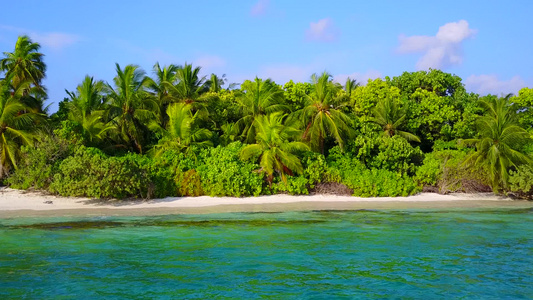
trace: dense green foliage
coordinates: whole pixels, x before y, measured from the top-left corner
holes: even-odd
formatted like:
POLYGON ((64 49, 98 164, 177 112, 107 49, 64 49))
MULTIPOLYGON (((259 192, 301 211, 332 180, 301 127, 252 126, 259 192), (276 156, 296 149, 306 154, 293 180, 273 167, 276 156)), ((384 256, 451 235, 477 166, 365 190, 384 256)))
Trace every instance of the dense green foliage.
POLYGON ((258 165, 240 160, 239 155, 244 146, 239 142, 234 142, 225 147, 220 146, 203 150, 201 154, 201 164, 197 169, 200 174, 203 189, 206 194, 212 196, 259 196, 263 191, 263 174, 257 171, 258 165))
POLYGON ((353 196, 372 197, 395 196, 407 196, 420 191, 420 188, 408 174, 400 172, 384 169, 377 169, 366 165, 355 155, 352 152, 342 153, 339 147, 331 149, 328 157, 329 173, 330 180, 340 182, 353 190, 353 196))
POLYGON ((397 77, 371 80, 363 85, 351 79, 339 84, 326 72, 311 77, 309 82, 287 82, 282 86, 269 79, 246 80, 240 85, 228 84, 225 75, 201 76, 201 67, 188 64, 162 66, 156 63, 151 77, 136 65, 116 66, 116 75, 110 84, 87 75, 77 87, 72 87, 54 115, 48 116, 43 106, 47 91, 41 83, 47 69, 39 45, 23 35, 17 41, 13 52, 5 52, 0 62, 0 180, 15 188, 44 190, 62 195, 102 198, 147 198, 171 196, 253 196, 277 193, 306 194, 318 191, 320 186, 336 185, 358 196, 407 196, 426 189, 443 193, 456 192, 491 191, 526 197, 532 196, 533 108, 533 89, 523 88, 517 96, 482 96, 467 92, 459 76, 437 70, 406 72, 397 77))

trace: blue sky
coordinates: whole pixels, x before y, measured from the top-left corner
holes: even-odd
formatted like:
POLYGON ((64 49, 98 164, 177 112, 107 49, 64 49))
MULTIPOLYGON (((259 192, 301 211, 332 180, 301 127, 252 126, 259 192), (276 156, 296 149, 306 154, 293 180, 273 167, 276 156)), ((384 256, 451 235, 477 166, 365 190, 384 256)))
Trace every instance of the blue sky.
POLYGON ((515 93, 522 87, 533 87, 533 17, 533 1, 403 1, 283 1, 279 0, 221 1, 99 1, 24 1, 24 6, 15 1, 1 3, 2 15, 0 19, 0 51, 12 51, 18 35, 26 34, 41 44, 48 70, 45 84, 48 88, 51 111, 56 111, 58 102, 66 96, 65 89, 74 90, 86 74, 111 82, 115 72, 115 65, 138 64, 150 75, 154 62, 181 64, 186 62, 202 66, 203 74, 226 74, 230 82, 239 82, 256 77, 270 77, 280 84, 292 79, 296 81, 308 81, 311 74, 326 70, 341 82, 348 76, 365 82, 369 78, 399 75, 403 72, 437 68, 460 76, 469 91, 485 94, 515 93))

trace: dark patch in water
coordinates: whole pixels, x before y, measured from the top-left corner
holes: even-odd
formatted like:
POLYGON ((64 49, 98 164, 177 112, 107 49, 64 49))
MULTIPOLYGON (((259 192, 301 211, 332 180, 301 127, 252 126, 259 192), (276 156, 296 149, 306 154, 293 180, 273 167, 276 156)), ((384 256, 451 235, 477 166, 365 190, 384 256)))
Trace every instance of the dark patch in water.
POLYGON ((76 221, 72 222, 63 222, 45 223, 41 223, 21 225, 6 226, 13 229, 34 229, 53 230, 60 229, 58 230, 67 229, 91 229, 98 228, 117 227, 124 226, 124 223, 120 222, 110 221, 76 221))
POLYGON ((269 226, 304 225, 328 222, 324 220, 244 220, 240 219, 234 220, 215 219, 213 220, 147 220, 123 222, 111 221, 83 221, 65 222, 41 223, 5 226, 6 228, 15 229, 40 229, 44 230, 95 229, 114 227, 122 227, 129 226, 136 227, 147 226, 170 227, 184 226, 197 227, 237 226, 269 226))

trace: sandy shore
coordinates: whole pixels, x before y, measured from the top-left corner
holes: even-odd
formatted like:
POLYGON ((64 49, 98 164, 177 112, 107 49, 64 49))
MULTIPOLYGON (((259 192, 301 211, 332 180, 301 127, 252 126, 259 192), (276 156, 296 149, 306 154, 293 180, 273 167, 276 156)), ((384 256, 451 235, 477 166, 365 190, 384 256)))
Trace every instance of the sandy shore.
POLYGON ((162 199, 126 201, 104 201, 96 199, 49 196, 36 192, 29 192, 5 188, 1 188, 0 193, 0 217, 39 216, 84 216, 107 215, 153 215, 185 213, 247 212, 301 210, 344 210, 369 209, 448 208, 498 208, 502 207, 533 208, 533 202, 523 201, 515 201, 508 198, 491 194, 458 194, 442 195, 431 193, 422 193, 414 196, 404 197, 363 198, 347 196, 323 195, 300 196, 278 195, 243 198, 227 197, 170 197, 162 199))

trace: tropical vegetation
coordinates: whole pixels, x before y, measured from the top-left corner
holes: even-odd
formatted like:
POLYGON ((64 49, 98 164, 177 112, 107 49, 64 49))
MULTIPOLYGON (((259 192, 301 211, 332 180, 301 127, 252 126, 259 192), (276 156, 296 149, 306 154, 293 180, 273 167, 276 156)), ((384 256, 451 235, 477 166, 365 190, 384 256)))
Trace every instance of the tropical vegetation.
POLYGON ((455 192, 489 191, 529 198, 533 197, 533 89, 524 88, 515 96, 480 95, 466 91, 461 77, 438 70, 419 71, 361 82, 349 78, 344 82, 336 82, 328 72, 313 74, 308 82, 288 82, 282 85, 268 78, 257 78, 230 85, 225 75, 203 74, 200 66, 184 63, 163 66, 156 62, 150 75, 136 65, 115 66, 115 77, 110 83, 88 75, 77 86, 67 87, 65 99, 47 99, 45 84, 46 65, 39 45, 25 35, 17 39, 13 52, 5 51, 0 59, 0 183, 22 189, 38 189, 61 195, 107 198, 186 196, 253 196, 276 193, 305 194, 316 192, 347 193, 358 196, 397 196, 429 191, 444 193, 455 192), (59 103, 58 111, 50 114, 44 105, 46 101, 59 103))

